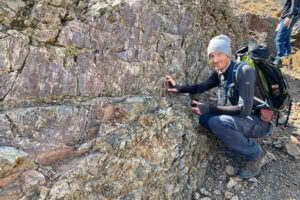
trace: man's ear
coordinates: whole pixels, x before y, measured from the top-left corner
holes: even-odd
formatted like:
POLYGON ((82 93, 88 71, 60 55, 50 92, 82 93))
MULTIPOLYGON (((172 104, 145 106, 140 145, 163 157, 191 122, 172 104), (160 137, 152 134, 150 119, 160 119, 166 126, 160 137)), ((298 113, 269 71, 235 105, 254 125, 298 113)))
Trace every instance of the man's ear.
POLYGON ((208 58, 208 63, 210 67, 213 67, 213 64, 211 60, 209 59, 208 58))
POLYGON ((230 56, 226 55, 226 56, 228 60, 227 59, 228 63, 230 63, 232 58, 230 56))

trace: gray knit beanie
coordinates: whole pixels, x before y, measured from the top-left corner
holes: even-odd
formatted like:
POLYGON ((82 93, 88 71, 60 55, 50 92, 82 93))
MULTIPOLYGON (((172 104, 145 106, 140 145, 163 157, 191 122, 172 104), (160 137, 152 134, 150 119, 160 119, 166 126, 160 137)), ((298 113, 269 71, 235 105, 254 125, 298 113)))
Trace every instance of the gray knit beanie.
POLYGON ((232 53, 231 48, 231 40, 228 36, 224 35, 220 35, 213 37, 210 41, 207 50, 208 56, 213 52, 218 52, 223 53, 228 56, 231 57, 232 53))

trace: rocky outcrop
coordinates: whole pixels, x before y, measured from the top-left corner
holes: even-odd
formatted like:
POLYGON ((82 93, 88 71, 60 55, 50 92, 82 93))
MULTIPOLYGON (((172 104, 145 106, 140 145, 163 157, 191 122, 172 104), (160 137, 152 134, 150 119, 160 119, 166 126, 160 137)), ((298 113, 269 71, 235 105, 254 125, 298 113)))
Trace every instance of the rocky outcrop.
POLYGON ((191 197, 192 191, 196 190, 205 173, 205 168, 201 167, 201 163, 205 161, 210 145, 207 136, 198 133, 197 124, 192 119, 189 107, 183 106, 187 101, 155 97, 129 97, 125 98, 97 98, 69 106, 63 105, 22 109, 7 112, 1 116, 1 132, 6 131, 5 135, 0 138, 2 144, 10 144, 15 147, 0 147, 0 152, 9 152, 1 155, 5 159, 13 158, 8 167, 0 168, 1 175, 0 182, 3 186, 0 192, 0 196, 13 198, 15 194, 26 195, 29 199, 44 189, 47 189, 47 199, 97 199, 106 198, 110 199, 123 198, 165 198, 169 199, 191 197), (19 152, 16 148, 23 149, 26 153, 14 153, 19 152), (28 162, 21 162, 26 154, 28 162), (12 176, 15 181, 8 182, 12 176), (15 183, 19 184, 10 188, 15 183), (21 194, 16 191, 24 191, 21 194))
POLYGON ((258 15, 250 13, 243 13, 245 14, 241 14, 241 18, 245 23, 247 26, 249 31, 249 35, 256 41, 260 44, 264 44, 267 45, 270 51, 273 55, 276 55, 275 36, 276 38, 276 28, 279 22, 279 19, 270 16, 258 15))
POLYGON ((197 124, 190 111, 188 97, 168 96, 163 87, 163 75, 172 74, 179 82, 194 83, 204 79, 209 71, 206 67, 206 47, 210 38, 221 33, 231 36, 235 48, 246 40, 246 30, 231 13, 226 1, 195 1, 167 0, 163 1, 127 0, 104 1, 84 0, 40 0, 18 1, 0 0, 0 134, 0 155, 6 166, 0 168, 0 199, 185 199, 190 199, 192 194, 204 180, 206 156, 210 149, 211 143, 197 124))

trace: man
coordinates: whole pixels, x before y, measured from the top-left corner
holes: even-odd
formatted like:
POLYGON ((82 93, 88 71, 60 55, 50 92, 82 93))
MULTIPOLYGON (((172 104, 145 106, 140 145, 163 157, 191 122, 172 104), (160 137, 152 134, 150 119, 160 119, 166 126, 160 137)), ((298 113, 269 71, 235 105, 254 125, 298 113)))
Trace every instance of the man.
POLYGON ((277 33, 275 39, 277 54, 275 59, 274 64, 278 65, 281 64, 281 59, 283 56, 287 56, 291 54, 291 43, 290 39, 292 30, 294 25, 296 24, 300 14, 300 0, 286 0, 284 4, 283 9, 281 15, 281 19, 279 24, 277 28, 277 33))
POLYGON ((231 59, 232 54, 231 49, 231 41, 227 35, 220 35, 213 38, 210 42, 207 51, 210 63, 215 69, 207 80, 197 85, 178 85, 172 77, 168 75, 165 78, 171 87, 167 89, 168 92, 179 93, 202 93, 210 89, 218 86, 222 89, 218 96, 219 105, 217 106, 204 104, 199 102, 193 101, 197 106, 192 106, 192 111, 199 115, 199 120, 200 124, 207 128, 218 138, 223 142, 226 147, 243 156, 248 160, 247 164, 243 169, 238 171, 238 175, 243 178, 249 178, 257 176, 260 172, 266 154, 254 138, 265 136, 269 133, 271 125, 271 116, 267 109, 259 109, 260 103, 254 101, 254 96, 261 97, 256 86, 256 79, 255 70, 245 63, 237 63, 231 59))

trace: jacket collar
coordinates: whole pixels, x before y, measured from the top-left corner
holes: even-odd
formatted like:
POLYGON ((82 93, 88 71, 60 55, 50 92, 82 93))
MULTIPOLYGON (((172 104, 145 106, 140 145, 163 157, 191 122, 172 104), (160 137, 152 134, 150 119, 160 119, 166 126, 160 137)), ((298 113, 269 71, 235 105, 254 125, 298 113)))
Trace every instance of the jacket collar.
POLYGON ((232 73, 235 63, 232 59, 231 62, 230 61, 229 66, 223 74, 225 79, 228 79, 228 75, 229 77, 232 73))

